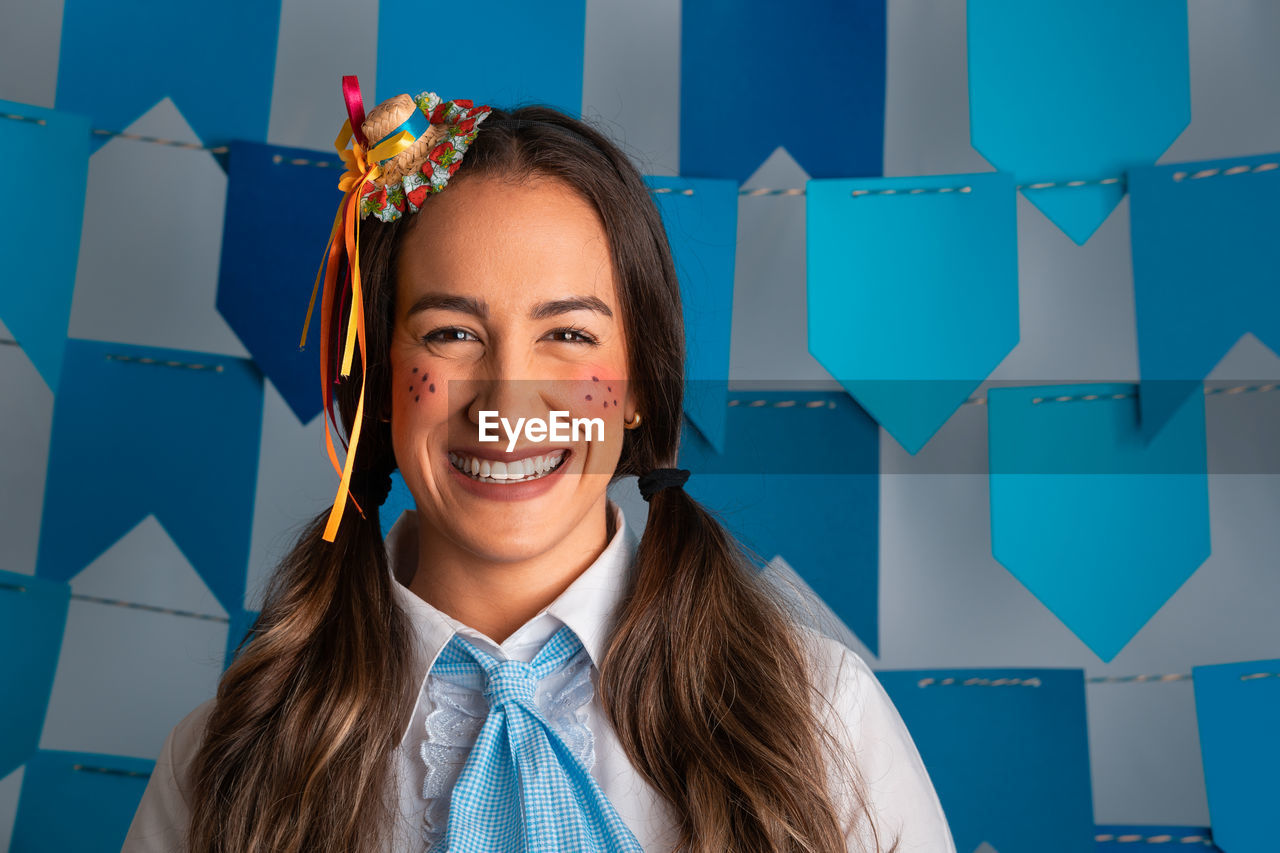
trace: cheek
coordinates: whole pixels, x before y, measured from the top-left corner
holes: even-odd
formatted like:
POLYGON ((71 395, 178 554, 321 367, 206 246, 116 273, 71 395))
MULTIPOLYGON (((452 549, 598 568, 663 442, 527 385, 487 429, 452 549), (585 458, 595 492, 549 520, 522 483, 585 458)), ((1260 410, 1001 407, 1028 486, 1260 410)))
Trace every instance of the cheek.
POLYGON ((408 364, 401 368, 396 375, 396 397, 403 406, 411 410, 425 406, 434 407, 444 399, 440 392, 443 385, 439 377, 433 377, 430 370, 426 367, 424 358, 424 365, 408 364))
POLYGON ((571 394, 575 408, 597 415, 603 414, 608 415, 613 413, 621 407, 624 396, 626 380, 617 377, 616 368, 600 365, 585 366, 576 380, 571 394))

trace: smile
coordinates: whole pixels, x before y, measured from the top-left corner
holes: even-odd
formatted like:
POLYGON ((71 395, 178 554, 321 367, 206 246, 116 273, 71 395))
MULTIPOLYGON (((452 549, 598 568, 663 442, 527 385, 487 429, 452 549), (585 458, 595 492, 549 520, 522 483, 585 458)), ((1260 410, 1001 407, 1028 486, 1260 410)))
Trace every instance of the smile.
POLYGON ((451 451, 448 455, 450 462, 455 468, 478 482, 507 484, 537 480, 549 475, 562 465, 566 456, 566 451, 562 449, 545 454, 507 462, 482 459, 451 451))

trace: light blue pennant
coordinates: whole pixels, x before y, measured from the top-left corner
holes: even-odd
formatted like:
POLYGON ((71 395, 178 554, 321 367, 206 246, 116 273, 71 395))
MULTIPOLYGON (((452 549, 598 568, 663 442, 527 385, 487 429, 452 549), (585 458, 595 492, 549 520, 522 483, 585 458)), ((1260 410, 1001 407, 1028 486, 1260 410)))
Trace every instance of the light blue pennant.
POLYGON ((329 153, 233 141, 228 155, 228 182, 218 281, 217 308, 266 377, 273 383, 301 423, 309 423, 323 408, 319 378, 320 300, 318 295, 308 330, 306 349, 298 349, 314 283, 341 196, 336 186, 341 164, 329 153))
POLYGON ((759 567, 780 554, 871 652, 878 655, 878 612, 879 452, 878 427, 846 395, 820 392, 773 392, 733 393, 740 403, 729 406, 723 453, 719 453, 688 423, 682 434, 679 465, 694 472, 685 488, 699 501, 718 513, 730 530, 751 549, 759 567))
POLYGON ((56 393, 37 561, 37 575, 57 580, 71 578, 152 513, 229 614, 243 607, 262 420, 262 376, 248 360, 188 351, 69 339, 62 381, 56 393))
POLYGON ((41 851, 76 851, 80 853, 119 853, 153 769, 155 762, 136 758, 87 753, 41 750, 26 764, 10 846, 11 853, 37 853, 41 851))
MULTIPOLYGON (((109 4, 91 0, 64 0, 56 107, 90 116, 95 128, 122 131, 164 98, 169 97, 201 140, 265 140, 271 103, 280 15, 280 0, 208 0, 163 4, 150 0, 118 0, 109 4)), ((109 137, 94 136, 91 150, 101 147, 109 137)))
POLYGON ((1111 661, 1211 554, 1203 397, 1188 398, 1155 441, 1145 445, 1139 433, 1136 386, 1124 383, 993 388, 988 393, 990 492, 993 556, 1104 661, 1111 661))
POLYGON ((1080 246, 1086 242, 1124 195, 1123 172, 1131 166, 1154 163, 1190 122, 1187 4, 1162 0, 1132 0, 1120 4, 1109 0, 969 0, 967 7, 968 74, 972 146, 997 168, 1014 174, 1028 199, 1080 246), (1045 188, 1030 188, 1037 184, 1054 184, 1045 188), (1084 186, 1065 185, 1084 180, 1084 186))
POLYGON ((877 670, 876 676, 898 710, 922 758, 945 813, 958 851, 975 851, 985 842, 1000 853, 1093 853, 1093 813, 1083 670, 1055 667, 1049 669, 877 670))
POLYGON ((448 32, 473 34, 483 41, 484 61, 465 61, 449 44, 449 37, 436 35, 434 41, 422 42, 423 35, 433 33, 436 11, 413 0, 380 0, 378 7, 377 101, 405 93, 415 97, 425 91, 435 91, 444 101, 463 99, 504 109, 524 103, 547 104, 579 117, 582 103, 586 8, 586 0, 570 0, 551 4, 501 0, 481 5, 455 5, 448 8, 448 32))
POLYGON ((4 699, 0 703, 0 779, 22 764, 36 751, 51 692, 68 611, 70 589, 68 584, 0 570, 0 683, 3 687, 4 699))
POLYGON ((1214 842, 1228 853, 1263 853, 1276 850, 1275 804, 1280 801, 1280 737, 1277 733, 1277 722, 1280 718, 1280 659, 1192 667, 1192 672, 1201 749, 1214 842))
POLYGON ((685 0, 681 7, 680 171, 682 175, 746 180, 777 147, 784 147, 811 178, 881 174, 883 168, 886 38, 885 0, 851 0, 839 3, 805 0, 782 7, 766 0, 685 0))
POLYGON ((1280 153, 1132 169, 1129 174, 1132 254, 1141 390, 1142 428, 1148 438, 1160 430, 1190 394, 1203 393, 1203 380, 1244 333, 1251 332, 1264 344, 1280 354, 1280 179, 1280 153))
POLYGON ((76 276, 89 153, 89 121, 83 117, 8 101, 0 101, 0 112, 26 119, 0 118, 0 161, 10 165, 6 179, 0 183, 0 265, 4 270, 5 285, 0 288, 0 317, 51 390, 58 386, 76 276), (37 175, 18 164, 56 164, 56 168, 42 168, 37 175))
POLYGON ((920 450, 1019 340, 1016 210, 1013 179, 1004 172, 877 179, 811 180, 806 187, 808 330, 810 352, 910 454, 920 450))
POLYGON ((738 184, 733 181, 645 176, 661 212, 680 283, 686 343, 686 383, 684 410, 698 429, 718 452, 724 448, 737 230, 738 184))

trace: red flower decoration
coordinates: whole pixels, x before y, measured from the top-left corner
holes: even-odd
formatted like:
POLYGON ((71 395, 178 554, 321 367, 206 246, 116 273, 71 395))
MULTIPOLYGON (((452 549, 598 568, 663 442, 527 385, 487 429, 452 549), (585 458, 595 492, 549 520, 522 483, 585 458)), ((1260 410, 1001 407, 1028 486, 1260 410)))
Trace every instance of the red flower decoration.
POLYGON ((456 160, 447 167, 449 175, 453 175, 461 164, 461 160, 456 160))
POLYGON ((470 131, 475 125, 475 118, 468 118, 457 124, 455 132, 461 134, 470 131))
POLYGON ((407 197, 408 201, 416 207, 421 207, 425 200, 428 194, 428 187, 424 185, 408 192, 407 197))
POLYGON ((429 159, 434 161, 439 162, 441 157, 443 157, 446 151, 452 147, 450 142, 446 140, 446 141, 439 143, 428 155, 429 159))

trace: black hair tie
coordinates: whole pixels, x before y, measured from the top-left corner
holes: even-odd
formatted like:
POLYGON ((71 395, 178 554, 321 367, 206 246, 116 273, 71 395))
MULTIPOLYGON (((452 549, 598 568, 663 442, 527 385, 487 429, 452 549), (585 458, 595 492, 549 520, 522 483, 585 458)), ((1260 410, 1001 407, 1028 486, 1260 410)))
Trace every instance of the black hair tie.
POLYGON ((360 503, 369 503, 375 506, 380 506, 386 501, 392 486, 391 472, 367 469, 353 472, 350 481, 350 490, 355 493, 360 503))
POLYGON ((639 489, 642 497, 647 503, 656 492, 670 487, 681 488, 690 476, 691 472, 685 469, 673 468, 656 468, 639 477, 639 489))

